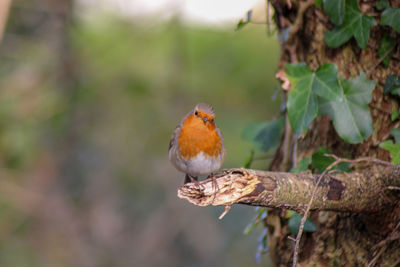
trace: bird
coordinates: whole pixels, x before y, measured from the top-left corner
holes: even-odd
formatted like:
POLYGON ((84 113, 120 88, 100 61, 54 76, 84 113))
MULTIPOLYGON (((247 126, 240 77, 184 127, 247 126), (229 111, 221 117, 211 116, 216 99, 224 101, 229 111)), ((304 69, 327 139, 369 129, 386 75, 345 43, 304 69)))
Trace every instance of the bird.
POLYGON ((171 137, 169 145, 169 158, 174 167, 185 174, 184 184, 191 182, 198 184, 198 177, 204 176, 219 170, 223 163, 225 158, 225 149, 222 135, 214 120, 215 114, 213 109, 209 104, 203 103, 199 103, 182 119, 175 129, 171 137))

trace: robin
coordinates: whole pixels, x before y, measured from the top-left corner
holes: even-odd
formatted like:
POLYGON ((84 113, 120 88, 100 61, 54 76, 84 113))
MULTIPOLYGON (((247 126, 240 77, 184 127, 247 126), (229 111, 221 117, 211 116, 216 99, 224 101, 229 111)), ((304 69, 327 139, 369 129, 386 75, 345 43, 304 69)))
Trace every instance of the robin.
POLYGON ((214 119, 215 115, 213 109, 209 104, 201 103, 196 105, 194 109, 187 114, 178 125, 174 131, 170 140, 169 147, 169 156, 170 160, 175 167, 186 174, 184 184, 191 182, 197 183, 199 176, 207 175, 219 169, 223 163, 225 156, 225 150, 223 142, 223 138, 219 129, 216 125, 214 119))

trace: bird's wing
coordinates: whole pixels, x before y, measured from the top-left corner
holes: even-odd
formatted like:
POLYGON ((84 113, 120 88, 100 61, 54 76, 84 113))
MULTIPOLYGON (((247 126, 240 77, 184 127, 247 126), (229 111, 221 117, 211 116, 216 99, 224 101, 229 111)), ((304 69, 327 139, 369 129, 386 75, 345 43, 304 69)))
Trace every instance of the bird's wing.
POLYGON ((170 150, 174 145, 176 141, 176 138, 179 133, 181 129, 180 123, 179 125, 177 125, 170 139, 169 145, 169 149, 167 150, 170 150))

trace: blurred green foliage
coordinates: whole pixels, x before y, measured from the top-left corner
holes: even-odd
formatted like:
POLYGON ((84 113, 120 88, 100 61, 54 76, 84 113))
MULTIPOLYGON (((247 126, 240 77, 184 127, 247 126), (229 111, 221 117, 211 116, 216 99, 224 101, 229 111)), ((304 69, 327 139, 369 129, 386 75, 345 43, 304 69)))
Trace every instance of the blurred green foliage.
MULTIPOLYGON (((320 147, 312 156, 311 166, 320 173, 323 173, 335 160, 333 157, 325 156, 333 153, 327 149, 323 147, 320 147)), ((332 170, 339 170, 345 172, 350 172, 350 164, 347 162, 341 162, 333 167, 332 170)))
POLYGON ((252 142, 254 147, 259 150, 266 152, 273 148, 277 147, 280 141, 284 126, 285 120, 282 116, 281 118, 268 122, 265 121, 249 123, 244 129, 242 136, 245 140, 252 142))
MULTIPOLYGON (((21 21, 21 13, 31 9, 17 6, 10 14, 10 23, 5 36, 1 53, 0 83, 0 158, 2 179, 0 187, 0 266, 198 266, 247 266, 253 264, 253 242, 231 234, 240 232, 250 217, 251 211, 242 206, 232 210, 221 224, 217 220, 219 211, 214 209, 197 209, 176 197, 176 189, 184 175, 175 170, 168 161, 167 152, 169 137, 177 123, 198 102, 209 102, 216 110, 216 122, 223 132, 227 153, 225 167, 238 167, 247 158, 251 145, 240 138, 244 127, 249 122, 271 119, 279 108, 279 100, 270 99, 277 86, 274 75, 279 54, 277 40, 266 37, 264 28, 250 25, 241 31, 186 25, 176 18, 161 24, 153 20, 130 21, 109 15, 94 16, 90 19, 75 19, 64 28, 53 21, 61 18, 48 13, 49 23, 32 23, 41 20, 45 13, 30 14, 30 20, 21 21)), ((266 162, 260 162, 258 167, 265 168, 266 162)))
MULTIPOLYGON (((300 226, 303 215, 301 215, 295 211, 289 210, 288 210, 287 214, 288 213, 287 217, 289 218, 288 223, 288 228, 291 233, 297 236, 300 226)), ((306 232, 314 232, 318 229, 312 219, 308 218, 307 218, 305 222, 303 231, 306 232)))

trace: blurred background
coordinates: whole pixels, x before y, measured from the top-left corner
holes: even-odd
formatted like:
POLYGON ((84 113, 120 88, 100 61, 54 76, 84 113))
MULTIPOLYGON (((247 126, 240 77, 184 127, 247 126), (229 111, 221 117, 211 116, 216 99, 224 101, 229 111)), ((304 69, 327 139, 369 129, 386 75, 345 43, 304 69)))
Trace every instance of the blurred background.
MULTIPOLYGON (((176 192, 185 177, 169 163, 167 151, 170 135, 181 118, 199 102, 211 103, 216 113, 216 121, 224 136, 227 155, 223 168, 241 167, 250 155, 252 144, 243 140, 242 133, 248 123, 272 119, 278 114, 281 102, 279 94, 273 99, 278 85, 274 77, 279 55, 277 36, 267 34, 266 25, 248 25, 239 31, 234 31, 238 22, 255 1, 167 0, 148 1, 128 0, 3 0, 0 21, 5 21, 4 3, 11 2, 0 50, 0 266, 263 266, 269 263, 265 255, 257 265, 254 257, 261 228, 246 236, 242 232, 254 215, 254 208, 235 205, 222 221, 217 219, 224 209, 220 207, 200 208, 176 197, 176 192)), ((259 158, 252 167, 262 169, 268 167, 268 154, 257 153, 259 158)))

